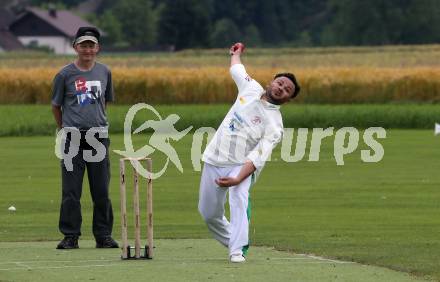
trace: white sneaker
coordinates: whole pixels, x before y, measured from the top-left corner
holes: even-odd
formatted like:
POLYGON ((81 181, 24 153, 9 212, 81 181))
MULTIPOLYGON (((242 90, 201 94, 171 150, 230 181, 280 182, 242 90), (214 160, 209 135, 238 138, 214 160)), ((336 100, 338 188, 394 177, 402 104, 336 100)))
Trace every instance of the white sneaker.
POLYGON ((235 263, 242 263, 246 261, 246 258, 241 254, 234 254, 230 256, 230 262, 235 263))

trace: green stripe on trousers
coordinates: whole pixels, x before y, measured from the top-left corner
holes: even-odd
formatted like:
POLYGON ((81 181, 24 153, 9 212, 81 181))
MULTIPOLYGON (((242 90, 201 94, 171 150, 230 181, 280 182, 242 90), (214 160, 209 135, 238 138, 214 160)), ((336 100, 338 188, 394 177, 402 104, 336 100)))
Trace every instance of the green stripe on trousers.
MULTIPOLYGON (((246 209, 247 217, 249 223, 250 225, 251 213, 251 209, 252 205, 251 204, 250 190, 249 188, 248 204, 247 211, 246 209)), ((243 256, 247 256, 248 251, 250 243, 249 241, 248 244, 242 247, 242 250, 243 256)), ((252 176, 250 188, 251 188, 255 181, 255 176, 253 173, 252 176)))

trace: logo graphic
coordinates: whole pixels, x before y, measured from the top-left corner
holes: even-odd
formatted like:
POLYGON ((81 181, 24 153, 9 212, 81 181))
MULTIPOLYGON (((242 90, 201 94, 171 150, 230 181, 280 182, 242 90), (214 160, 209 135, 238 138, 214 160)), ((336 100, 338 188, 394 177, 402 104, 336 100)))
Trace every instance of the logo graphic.
MULTIPOLYGON (((124 151, 113 150, 118 154, 130 159, 131 165, 145 178, 157 179, 163 174, 171 161, 182 174, 183 167, 176 151, 169 141, 178 141, 188 134, 193 125, 181 131, 176 130, 175 125, 180 118, 177 114, 171 114, 164 119, 160 115, 151 105, 140 103, 131 107, 126 115, 124 123, 124 151), (164 165, 160 171, 154 173, 144 168, 139 160, 148 156, 157 151, 162 153, 167 157, 164 165), (150 136, 148 144, 135 151, 132 140, 132 134, 137 134, 151 127, 153 132, 150 136), (158 118, 146 121, 132 132, 133 119, 139 110, 149 110, 158 118)), ((361 132, 353 127, 343 127, 336 130, 332 127, 327 128, 312 128, 310 133, 309 128, 297 128, 296 145, 293 141, 295 129, 285 127, 283 136, 275 135, 273 140, 281 139, 281 160, 290 163, 301 161, 305 158, 307 144, 310 144, 308 162, 314 162, 319 161, 320 157, 322 140, 334 136, 333 149, 333 156, 338 166, 345 164, 344 157, 359 151, 361 160, 366 163, 376 163, 382 160, 384 156, 384 148, 378 140, 386 138, 386 130, 381 127, 370 127, 361 132), (358 150, 361 137, 366 148, 358 150)), ((235 157, 243 162, 256 152, 262 162, 271 161, 272 141, 258 136, 254 137, 252 132, 242 138, 238 138, 240 132, 218 136, 215 129, 210 127, 202 127, 195 130, 192 136, 191 159, 195 171, 201 171, 202 152, 205 134, 207 143, 215 147, 217 158, 228 158, 231 152, 230 148, 235 148, 235 157), (248 149, 248 138, 257 138, 258 144, 248 149), (220 148, 228 148, 221 152, 220 148), (215 135, 217 139, 212 142, 215 135)), ((68 171, 73 171, 73 160, 80 152, 80 148, 82 137, 93 149, 82 150, 82 158, 88 162, 100 162, 106 157, 107 149, 98 138, 108 138, 107 128, 97 127, 90 128, 84 135, 75 127, 65 127, 57 133, 55 144, 55 155, 64 161, 64 165, 68 171)), ((232 132, 241 130, 243 118, 235 112, 228 127, 232 132)), ((262 122, 262 117, 254 116, 250 122, 257 123, 262 122)), ((440 132, 440 126, 437 127, 440 132)))
POLYGON ((84 78, 80 77, 75 81, 75 87, 76 91, 81 93, 85 93, 87 92, 86 81, 84 78))
POLYGON ((83 106, 91 104, 94 104, 97 99, 101 96, 101 82, 99 81, 86 81, 86 79, 82 77, 79 77, 75 82, 75 93, 79 105, 83 106))
POLYGON ((139 174, 147 178, 156 179, 160 177, 165 171, 170 160, 175 165, 180 172, 183 172, 183 168, 177 153, 170 143, 170 140, 178 141, 184 137, 193 127, 193 125, 180 132, 174 128, 174 124, 181 118, 176 114, 172 114, 163 119, 157 111, 150 105, 143 103, 138 103, 130 108, 126 116, 124 123, 124 139, 125 151, 114 150, 114 152, 128 158, 143 158, 147 157, 157 150, 165 154, 167 158, 165 165, 159 172, 155 173, 146 170, 139 161, 134 159, 130 161, 135 168, 137 168, 139 174), (148 128, 150 128, 154 130, 149 140, 149 145, 145 145, 140 149, 135 151, 133 146, 131 130, 135 114, 142 109, 148 110, 154 113, 159 120, 146 120, 143 124, 133 131, 133 135, 141 132, 148 128))
POLYGON ((233 113, 233 114, 236 119, 241 123, 243 123, 243 118, 236 112, 233 113))
POLYGON ((231 132, 232 130, 232 132, 236 130, 234 123, 235 123, 234 119, 231 119, 230 123, 229 124, 229 128, 231 132))
POLYGON ((261 123, 261 118, 259 116, 255 116, 251 121, 253 125, 257 125, 261 123))
POLYGON ((85 137, 85 141, 95 150, 82 150, 82 158, 87 162, 100 162, 106 157, 107 148, 96 138, 108 138, 108 130, 102 127, 93 127, 86 131, 85 135, 82 137, 80 130, 74 127, 64 127, 56 133, 55 148, 55 155, 62 160, 67 171, 73 171, 73 158, 79 154, 80 150, 81 139, 85 137))

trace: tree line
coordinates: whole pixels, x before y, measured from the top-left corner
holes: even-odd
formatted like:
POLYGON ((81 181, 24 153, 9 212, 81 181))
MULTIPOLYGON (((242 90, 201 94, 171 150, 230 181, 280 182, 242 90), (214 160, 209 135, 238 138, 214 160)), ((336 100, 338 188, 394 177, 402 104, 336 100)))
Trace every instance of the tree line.
MULTIPOLYGON (((249 0, 245 1, 229 0, 102 0, 98 13, 87 18, 107 33, 104 44, 118 48, 130 46, 142 50, 157 48, 166 48, 177 50, 192 48, 215 48, 229 46, 232 42, 243 41, 249 46, 273 47, 308 46, 341 46, 440 43, 440 0, 434 0, 261 0, 249 0)), ((82 0, 64 0, 62 4, 69 7, 76 5, 82 0)), ((33 0, 39 4, 45 1, 33 0)))

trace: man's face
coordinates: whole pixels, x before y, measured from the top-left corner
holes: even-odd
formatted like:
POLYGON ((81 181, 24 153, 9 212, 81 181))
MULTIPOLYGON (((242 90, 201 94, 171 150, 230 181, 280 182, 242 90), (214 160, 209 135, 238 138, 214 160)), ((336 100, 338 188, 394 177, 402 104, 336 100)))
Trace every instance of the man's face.
POLYGON ((268 87, 268 93, 272 101, 276 104, 280 105, 285 103, 289 101, 293 94, 295 89, 295 87, 292 81, 286 77, 282 76, 273 80, 269 86, 268 87))
POLYGON ((99 45, 91 41, 85 41, 80 43, 76 44, 74 48, 80 60, 85 61, 91 61, 95 59, 97 54, 99 50, 99 45))

